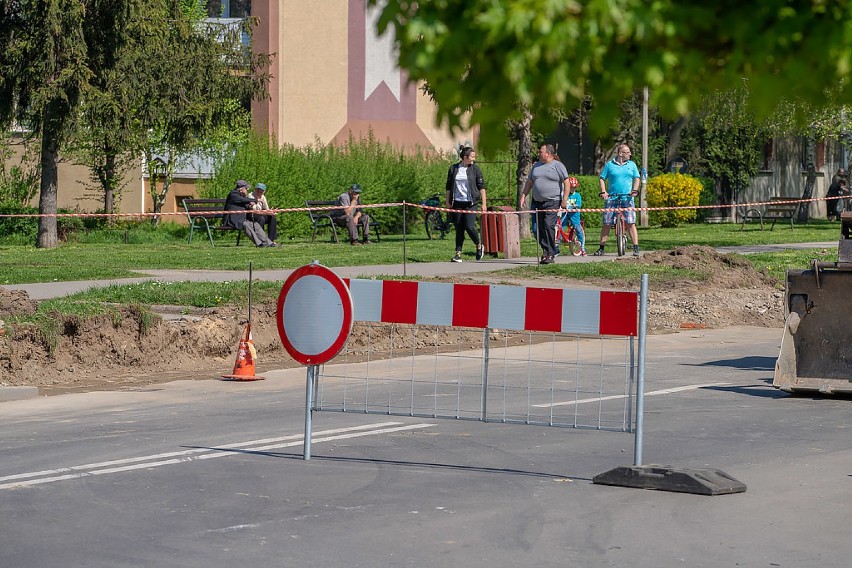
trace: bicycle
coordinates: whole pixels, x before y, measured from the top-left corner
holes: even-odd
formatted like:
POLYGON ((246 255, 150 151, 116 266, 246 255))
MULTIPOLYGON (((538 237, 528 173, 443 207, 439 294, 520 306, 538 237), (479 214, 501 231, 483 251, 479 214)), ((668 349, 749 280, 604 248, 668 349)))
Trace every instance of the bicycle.
POLYGON ((617 251, 617 256, 624 256, 626 252, 627 242, 628 239, 627 230, 623 209, 632 207, 630 200, 632 196, 622 196, 618 198, 615 222, 612 224, 615 228, 617 251))
MULTIPOLYGON (((441 240, 445 239, 446 234, 452 230, 454 226, 447 217, 446 219, 440 210, 426 210, 424 218, 424 222, 427 236, 429 240, 433 240, 434 236, 439 234, 441 240)), ((429 207, 439 207, 441 204, 440 194, 435 194, 419 203, 429 207)))
MULTIPOLYGON (((562 219, 559 218, 555 227, 555 241, 558 245, 560 241, 568 244, 570 252, 574 256, 580 256, 582 252, 582 247, 573 224, 569 224, 566 232, 562 225, 562 219)), ((581 219, 580 225, 584 235, 585 235, 585 220, 581 219)))

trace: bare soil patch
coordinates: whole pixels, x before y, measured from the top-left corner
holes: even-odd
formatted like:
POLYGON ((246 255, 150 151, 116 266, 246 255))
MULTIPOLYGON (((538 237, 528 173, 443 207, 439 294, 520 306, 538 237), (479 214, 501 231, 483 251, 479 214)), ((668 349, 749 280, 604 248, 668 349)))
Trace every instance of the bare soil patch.
MULTIPOLYGON (((232 371, 238 344, 247 316, 244 310, 220 308, 184 314, 165 308, 155 309, 164 315, 146 326, 140 313, 129 308, 123 310, 122 318, 100 317, 83 321, 70 317, 58 323, 60 331, 52 349, 37 329, 0 324, 0 385, 20 385, 37 386, 43 395, 85 390, 107 390, 140 388, 181 378, 217 378, 232 371)), ((709 247, 693 246, 648 253, 642 257, 622 259, 618 261, 692 269, 708 274, 706 281, 678 280, 650 283, 648 325, 650 333, 669 333, 684 329, 720 328, 745 325, 782 328, 783 322, 783 289, 738 257, 718 254, 709 247)), ((284 352, 278 337, 274 305, 255 306, 252 316, 253 337, 258 353, 258 373, 269 369, 300 366, 284 352)), ((524 285, 638 290, 638 284, 612 281, 572 281, 564 278, 542 277, 508 282, 524 285)), ((33 313, 37 304, 22 292, 11 292, 0 288, 0 322, 11 315, 33 313)), ((349 345, 356 352, 367 344, 366 330, 357 326, 349 345)), ((479 275, 462 280, 483 283, 507 282, 507 278, 479 275)), ((373 328, 370 339, 373 349, 382 350, 383 339, 373 328)), ((481 333, 471 332, 470 343, 481 343, 481 333)), ((457 334, 447 334, 447 343, 458 341, 457 334)), ((440 335, 430 340, 440 344, 443 340, 440 335)))

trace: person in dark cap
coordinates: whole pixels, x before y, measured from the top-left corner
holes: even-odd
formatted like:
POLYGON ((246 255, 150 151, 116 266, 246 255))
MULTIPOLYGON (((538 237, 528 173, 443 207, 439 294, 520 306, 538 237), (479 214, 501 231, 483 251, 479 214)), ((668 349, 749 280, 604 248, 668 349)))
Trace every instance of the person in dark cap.
POLYGON ((257 247, 273 247, 277 245, 270 240, 260 225, 252 219, 247 217, 246 211, 253 210, 257 203, 255 198, 248 196, 249 184, 244 180, 238 180, 234 189, 230 191, 226 199, 224 210, 239 212, 226 214, 223 222, 223 226, 239 229, 245 231, 246 235, 254 242, 257 247))
POLYGON ((337 199, 337 205, 342 208, 332 211, 332 218, 337 225, 348 229, 349 235, 349 240, 351 245, 369 244, 369 227, 370 219, 368 215, 362 212, 359 206, 361 203, 360 198, 362 191, 362 187, 356 183, 349 186, 347 191, 341 194, 337 199), (358 227, 360 224, 362 235, 362 242, 358 241, 358 227))
POLYGON ((251 197, 255 198, 257 202, 254 208, 254 219, 266 232, 269 238, 272 242, 277 244, 277 217, 275 213, 267 212, 270 208, 266 197, 267 187, 264 183, 256 183, 251 197))

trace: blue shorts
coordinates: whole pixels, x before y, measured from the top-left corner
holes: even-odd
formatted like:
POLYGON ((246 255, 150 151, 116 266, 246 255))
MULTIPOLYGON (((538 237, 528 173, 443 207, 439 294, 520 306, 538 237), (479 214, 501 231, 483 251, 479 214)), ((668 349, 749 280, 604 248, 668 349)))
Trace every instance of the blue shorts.
MULTIPOLYGON (((634 201, 633 196, 619 196, 609 197, 605 203, 605 210, 603 214, 603 222, 604 226, 610 226, 614 224, 618 212, 614 209, 623 208, 630 208, 634 207, 634 201)), ((635 224, 635 210, 622 211, 626 224, 635 224)))

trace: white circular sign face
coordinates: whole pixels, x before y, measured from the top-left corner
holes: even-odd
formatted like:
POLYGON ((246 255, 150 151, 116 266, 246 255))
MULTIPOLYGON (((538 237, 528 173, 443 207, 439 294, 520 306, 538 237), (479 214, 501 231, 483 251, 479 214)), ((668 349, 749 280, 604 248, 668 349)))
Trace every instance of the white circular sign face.
POLYGON ((306 365, 316 365, 324 363, 333 358, 342 348, 351 333, 354 322, 351 293, 342 279, 329 269, 318 264, 312 264, 296 269, 285 282, 280 293, 276 312, 279 334, 284 348, 295 360, 306 365))
POLYGON ((344 314, 341 299, 337 291, 328 280, 319 276, 307 275, 295 282, 289 291, 283 314, 283 322, 285 329, 299 329, 298 334, 287 334, 293 347, 300 352, 309 355, 317 355, 331 348, 337 339, 344 322, 344 314))

